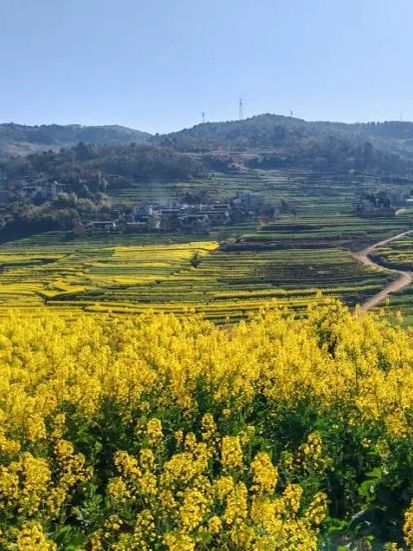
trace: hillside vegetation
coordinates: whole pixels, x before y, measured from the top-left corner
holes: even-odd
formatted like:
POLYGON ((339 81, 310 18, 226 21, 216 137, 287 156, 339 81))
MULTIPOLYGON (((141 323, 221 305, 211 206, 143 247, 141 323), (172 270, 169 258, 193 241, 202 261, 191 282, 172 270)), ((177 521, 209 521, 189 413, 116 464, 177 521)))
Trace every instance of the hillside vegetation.
MULTIPOLYGON (((370 134, 363 125, 362 130, 356 127, 350 132, 346 125, 330 123, 308 123, 299 119, 269 115, 263 115, 240 121, 201 124, 192 128, 163 136, 151 137, 150 142, 161 147, 155 148, 131 146, 132 151, 145 152, 152 151, 151 163, 131 164, 131 152, 124 146, 126 142, 142 143, 143 139, 135 139, 134 131, 109 127, 58 127, 54 133, 47 127, 26 131, 33 141, 45 145, 50 141, 50 145, 57 144, 68 147, 78 143, 75 153, 59 152, 30 155, 29 163, 18 159, 4 164, 7 173, 15 171, 15 166, 26 166, 26 173, 36 176, 39 170, 51 177, 59 177, 63 162, 74 162, 76 169, 79 161, 95 161, 89 165, 112 174, 139 180, 161 176, 173 179, 177 177, 176 165, 165 166, 165 157, 171 157, 171 148, 191 153, 205 153, 199 158, 206 168, 219 169, 228 168, 234 160, 228 155, 226 162, 222 162, 222 150, 250 152, 246 157, 246 166, 262 168, 297 167, 341 171, 371 171, 393 173, 407 173, 411 167, 407 159, 393 151, 391 147, 379 147, 387 135, 384 130, 380 132, 379 126, 371 125, 372 136, 379 135, 380 141, 371 143, 370 134), (40 142, 43 131, 45 142, 40 142), (37 131, 41 137, 36 139, 37 131), (166 152, 161 154, 166 145, 166 152)), ((180 157, 181 164, 188 157, 180 157)), ((72 180, 77 175, 71 171, 72 180)), ((182 169, 177 176, 182 177, 182 169)))
POLYGON ((16 234, 33 233, 55 229, 71 230, 76 223, 93 219, 97 216, 107 216, 111 205, 110 196, 121 192, 125 189, 144 187, 151 182, 172 182, 206 176, 206 171, 198 160, 187 154, 178 152, 169 148, 146 145, 131 144, 127 145, 90 145, 80 142, 77 146, 56 152, 46 151, 25 156, 16 156, 0 163, 0 176, 3 175, 12 199, 0 215, 0 224, 16 234), (64 193, 50 201, 21 197, 18 191, 28 183, 32 182, 41 186, 54 179, 64 186, 64 193))
POLYGON ((30 126, 11 123, 2 123, 0 127, 0 154, 25 154, 34 152, 38 150, 53 149, 75 145, 80 142, 102 144, 127 144, 133 142, 147 142, 150 136, 148 133, 116 125, 96 126, 85 126, 76 124, 63 126, 55 124, 49 125, 30 126))
POLYGON ((168 134, 154 136, 142 131, 114 125, 101 126, 57 125, 26 126, 12 123, 0 124, 0 153, 4 156, 29 154, 50 149, 56 151, 63 147, 71 147, 80 142, 87 144, 125 145, 132 143, 150 143, 169 146, 188 151, 202 151, 251 149, 278 150, 278 161, 288 165, 315 166, 319 168, 378 170, 397 172, 410 170, 410 163, 413 159, 413 123, 407 122, 359 123, 351 124, 332 122, 309 122, 298 118, 269 114, 264 114, 243 120, 200 124, 193 127, 168 134))
POLYGON ((236 150, 261 150, 273 159, 272 167, 279 166, 303 166, 321 169, 374 170, 397 173, 410 170, 410 160, 413 149, 411 138, 413 131, 413 123, 406 123, 401 127, 397 123, 367 124, 351 124, 323 122, 309 122, 299 119, 268 114, 249 118, 245 120, 202 124, 154 139, 159 143, 190 151, 218 150, 224 148, 236 150))
POLYGON ((201 318, 150 314, 132 318, 81 317, 69 324, 50 314, 27 317, 16 312, 1 320, 0 405, 0 543, 3 549, 66 549, 271 551, 334 549, 351 541, 362 549, 375 542, 395 551, 404 543, 413 550, 412 468, 413 408, 413 352, 410 332, 372 316, 354 317, 339 302, 331 301, 326 306, 311 305, 306 319, 297 319, 271 305, 251 321, 220 329, 201 318))
MULTIPOLYGON (((348 125, 332 123, 310 123, 297 119, 272 115, 262 115, 242 121, 204 124, 166 136, 146 137, 151 143, 117 143, 140 137, 120 127, 20 127, 16 125, 3 127, 5 136, 21 134, 45 145, 49 139, 54 144, 70 145, 69 139, 86 138, 72 147, 61 148, 51 147, 47 150, 26 155, 14 155, 0 161, 0 182, 9 200, 0 214, 0 224, 15 234, 22 233, 59 229, 68 230, 80 222, 86 223, 98 217, 110 217, 108 210, 114 197, 118 214, 127 215, 133 196, 148 201, 155 184, 163 184, 158 189, 157 200, 164 201, 181 199, 196 202, 213 202, 212 177, 216 172, 245 175, 260 171, 281 170, 311 171, 320 174, 336 174, 339 179, 365 174, 388 178, 391 183, 411 183, 412 165, 407 155, 396 153, 387 141, 385 148, 381 147, 384 136, 410 135, 396 128, 386 129, 371 125, 379 139, 371 141, 365 125, 361 129, 356 125, 350 133, 348 125), (42 187, 55 180, 64 187, 65 196, 54 202, 25 195, 19 191, 27 185, 42 187), (203 178, 205 184, 200 192, 186 184, 203 178), (173 198, 169 192, 173 186, 173 198)), ((265 188, 258 188, 261 194, 265 188)))
POLYGON ((66 185, 69 191, 74 191, 80 194, 95 191, 98 187, 98 180, 106 179, 106 184, 115 187, 129 186, 136 183, 161 180, 165 181, 197 177, 205 174, 200 162, 189 155, 184 153, 180 153, 169 148, 146 145, 131 144, 127 145, 89 145, 81 142, 74 147, 56 152, 49 151, 22 157, 16 157, 0 165, 3 169, 3 173, 9 180, 25 178, 34 179, 44 177, 55 179, 66 185))

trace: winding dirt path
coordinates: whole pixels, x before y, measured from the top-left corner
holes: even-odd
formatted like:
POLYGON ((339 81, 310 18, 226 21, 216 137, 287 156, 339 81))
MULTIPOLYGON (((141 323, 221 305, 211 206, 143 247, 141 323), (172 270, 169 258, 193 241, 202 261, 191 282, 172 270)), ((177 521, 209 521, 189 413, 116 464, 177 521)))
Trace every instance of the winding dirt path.
POLYGON ((360 306, 360 312, 363 314, 386 299, 390 294, 398 291, 408 286, 413 280, 413 271, 405 271, 387 268, 373 261, 369 256, 375 249, 385 245, 402 237, 413 232, 413 230, 407 230, 396 235, 371 245, 357 252, 353 253, 353 257, 365 266, 372 267, 395 274, 397 274, 398 277, 387 285, 379 292, 368 299, 362 304, 360 306))

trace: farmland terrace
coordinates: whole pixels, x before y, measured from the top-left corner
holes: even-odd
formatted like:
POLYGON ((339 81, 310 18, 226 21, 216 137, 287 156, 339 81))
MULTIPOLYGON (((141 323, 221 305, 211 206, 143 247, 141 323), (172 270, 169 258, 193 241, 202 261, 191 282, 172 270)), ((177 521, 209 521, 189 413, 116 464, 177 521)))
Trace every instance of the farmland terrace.
MULTIPOLYGON (((214 173, 212 177, 179 184, 179 192, 206 190, 218 200, 224 201, 242 191, 260 192, 266 203, 285 206, 277 219, 261 222, 250 220, 231 226, 216 227, 206 236, 185 233, 91 236, 75 237, 63 232, 50 232, 7 242, 0 247, 0 304, 3 312, 10 307, 20 307, 33 312, 39 308, 49 308, 70 316, 80 311, 135 314, 150 309, 181 313, 192 309, 221 324, 227 319, 238 320, 257 310, 270 298, 299 312, 321 291, 325 297, 339 297, 352 306, 379 292, 394 277, 392 273, 361 265, 350 252, 410 228, 412 224, 412 214, 408 206, 398 216, 373 218, 355 216, 353 207, 355 198, 364 191, 389 189, 377 176, 353 177, 293 170, 287 171, 249 169, 230 173, 214 173)), ((387 306, 389 313, 400 306, 408 317, 413 311, 413 289, 408 287, 387 306)), ((142 189, 130 190, 127 201, 158 199, 162 190, 153 183, 146 187, 145 196, 142 189)), ((163 199, 176 198, 177 186, 162 185, 163 199)), ((395 253, 387 262, 396 262, 397 248, 406 244, 395 242, 388 246, 395 253)))

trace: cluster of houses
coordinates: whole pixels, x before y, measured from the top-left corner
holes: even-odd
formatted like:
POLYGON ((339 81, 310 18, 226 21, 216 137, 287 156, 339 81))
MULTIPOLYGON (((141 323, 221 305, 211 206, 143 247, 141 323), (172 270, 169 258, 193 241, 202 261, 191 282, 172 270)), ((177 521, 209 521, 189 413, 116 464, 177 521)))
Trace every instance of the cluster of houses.
POLYGON ((6 179, 0 179, 0 205, 6 205, 13 200, 24 199, 34 200, 38 199, 44 201, 57 199, 59 195, 65 191, 65 186, 57 181, 55 180, 40 180, 36 181, 26 180, 19 186, 14 189, 9 189, 5 187, 6 179))
POLYGON ((44 200, 55 200, 60 194, 64 192, 65 186, 55 180, 50 180, 45 182, 30 184, 24 186, 18 190, 17 195, 23 198, 30 199, 34 199, 38 198, 44 200))
POLYGON ((136 204, 128 216, 115 219, 92 221, 85 226, 88 233, 108 233, 115 232, 140 233, 160 231, 188 231, 205 232, 212 226, 226 225, 244 220, 250 217, 268 213, 271 207, 266 204, 262 196, 255 192, 244 191, 238 192, 236 196, 227 202, 219 202, 191 204, 179 201, 171 202, 144 202, 136 204))
MULTIPOLYGON (((239 191, 234 197, 227 201, 219 201, 200 203, 191 203, 177 200, 173 202, 143 202, 135 204, 130 212, 118 211, 111 209, 104 212, 101 219, 82 222, 76 225, 75 232, 80 234, 133 233, 180 231, 186 231, 206 233, 212 226, 220 226, 240 222, 249 218, 263 215, 274 216, 274 209, 267 204, 259 193, 248 191, 239 191)), ((6 181, 0 177, 0 204, 5 205, 15 200, 48 201, 56 200, 65 190, 65 186, 55 180, 47 179, 34 181, 30 179, 19 182, 15 187, 6 187, 6 181)))

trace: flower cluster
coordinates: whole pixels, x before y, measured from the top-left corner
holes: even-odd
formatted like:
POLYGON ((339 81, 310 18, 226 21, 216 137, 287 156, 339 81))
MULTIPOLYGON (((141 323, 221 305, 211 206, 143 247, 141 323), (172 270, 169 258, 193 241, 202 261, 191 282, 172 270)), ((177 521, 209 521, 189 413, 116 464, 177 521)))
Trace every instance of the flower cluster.
POLYGON ((384 511, 380 532, 399 539, 387 548, 396 549, 403 541, 413 549, 412 490, 406 475, 413 467, 413 352, 411 331, 377 317, 355 317, 337 301, 309 309, 307 317, 300 319, 272 305, 247 322, 220 328, 194 314, 185 318, 150 313, 134 318, 125 317, 81 316, 68 322, 48 313, 35 319, 15 312, 0 320, 0 547, 5 549, 164 550, 281 550, 310 551, 320 546, 332 520, 347 532, 361 533, 354 511, 384 511))

